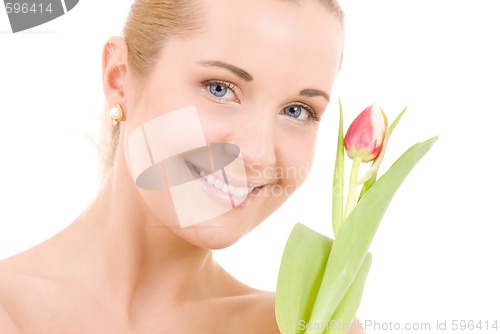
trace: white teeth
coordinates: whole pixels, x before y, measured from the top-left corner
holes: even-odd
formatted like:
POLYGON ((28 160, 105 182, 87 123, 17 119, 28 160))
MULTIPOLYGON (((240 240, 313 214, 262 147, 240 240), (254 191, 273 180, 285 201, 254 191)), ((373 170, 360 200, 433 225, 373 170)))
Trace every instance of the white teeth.
POLYGON ((224 185, 224 181, 220 179, 216 179, 215 183, 215 187, 220 190, 222 190, 224 185))
POLYGON ((235 189, 233 193, 236 196, 240 197, 244 197, 250 192, 248 187, 235 187, 235 189))
POLYGON ((208 183, 214 186, 215 186, 216 180, 214 176, 210 174, 206 176, 205 179, 208 183))
POLYGON ((228 185, 221 179, 216 177, 212 174, 208 174, 204 171, 200 169, 199 175, 204 178, 205 181, 211 185, 227 194, 231 194, 235 196, 243 198, 247 196, 254 188, 244 186, 240 187, 232 185, 228 185))

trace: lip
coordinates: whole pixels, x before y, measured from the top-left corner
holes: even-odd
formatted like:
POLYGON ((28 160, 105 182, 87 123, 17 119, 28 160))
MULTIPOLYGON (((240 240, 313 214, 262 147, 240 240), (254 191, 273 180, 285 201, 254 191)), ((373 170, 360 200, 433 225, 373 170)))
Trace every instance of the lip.
POLYGON ((262 186, 251 186, 245 181, 226 174, 222 177, 222 172, 218 171, 214 173, 201 168, 189 161, 185 161, 187 166, 191 173, 205 193, 213 200, 221 204, 234 208, 247 206, 255 196, 259 195, 262 186), (251 187, 254 189, 245 196, 241 197, 227 193, 215 187, 206 181, 199 173, 199 171, 203 171, 208 175, 214 175, 218 178, 227 180, 226 184, 238 187, 251 187))

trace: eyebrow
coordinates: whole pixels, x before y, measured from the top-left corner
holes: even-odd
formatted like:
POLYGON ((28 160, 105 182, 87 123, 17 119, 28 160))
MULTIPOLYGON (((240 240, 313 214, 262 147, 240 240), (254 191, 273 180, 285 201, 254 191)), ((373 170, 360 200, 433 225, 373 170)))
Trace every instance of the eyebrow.
POLYGON ((220 61, 200 61, 198 63, 204 66, 211 67, 218 67, 226 69, 230 71, 242 79, 246 81, 251 81, 253 80, 253 76, 246 71, 236 66, 220 61))
MULTIPOLYGON (((246 81, 253 81, 253 76, 246 71, 234 65, 225 62, 219 61, 210 60, 206 61, 199 61, 198 63, 203 66, 210 67, 218 67, 226 69, 230 71, 237 76, 246 81)), ((323 96, 329 103, 330 98, 329 94, 321 90, 315 89, 305 89, 300 91, 299 95, 310 97, 323 96)))
POLYGON ((307 96, 308 97, 312 97, 321 96, 325 98, 329 103, 330 99, 330 95, 325 92, 321 90, 315 89, 305 89, 301 91, 300 91, 299 95, 307 96))

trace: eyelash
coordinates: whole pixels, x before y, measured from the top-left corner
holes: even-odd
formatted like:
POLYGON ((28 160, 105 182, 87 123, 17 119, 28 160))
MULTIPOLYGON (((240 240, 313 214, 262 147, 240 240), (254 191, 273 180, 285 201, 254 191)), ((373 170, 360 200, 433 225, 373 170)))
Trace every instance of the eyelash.
MULTIPOLYGON (((238 95, 236 92, 238 89, 236 85, 232 83, 224 81, 218 80, 209 80, 203 82, 201 84, 208 96, 212 99, 218 102, 227 103, 228 101, 216 96, 209 91, 209 87, 215 85, 219 85, 225 87, 233 93, 236 99, 235 103, 241 103, 237 96, 238 95)), ((293 122, 304 124, 311 122, 319 122, 321 119, 312 107, 304 103, 300 102, 295 102, 282 108, 282 111, 286 108, 291 106, 296 105, 304 109, 310 116, 305 120, 301 120, 290 117, 293 122)), ((284 114, 283 111, 280 113, 284 114)))
POLYGON ((304 103, 300 102, 295 102, 293 103, 288 105, 283 108, 283 110, 288 107, 296 105, 301 107, 302 108, 307 112, 308 112, 309 116, 307 120, 300 120, 292 118, 294 122, 306 123, 313 122, 317 122, 321 121, 321 119, 317 114, 315 110, 310 106, 304 103))
POLYGON ((226 103, 229 102, 229 101, 214 95, 209 91, 209 87, 214 85, 218 85, 226 87, 229 90, 233 93, 236 99, 235 103, 240 103, 240 101, 236 92, 238 89, 236 85, 232 83, 224 81, 218 80, 209 80, 201 83, 202 86, 209 97, 210 98, 218 102, 226 103))

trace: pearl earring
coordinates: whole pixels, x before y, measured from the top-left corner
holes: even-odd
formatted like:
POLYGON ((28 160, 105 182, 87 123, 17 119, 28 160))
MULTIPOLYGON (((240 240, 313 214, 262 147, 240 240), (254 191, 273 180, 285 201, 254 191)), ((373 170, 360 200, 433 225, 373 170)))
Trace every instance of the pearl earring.
POLYGON ((123 110, 120 104, 116 104, 115 106, 109 109, 109 116, 112 120, 114 126, 115 126, 123 120, 124 114, 123 110))

